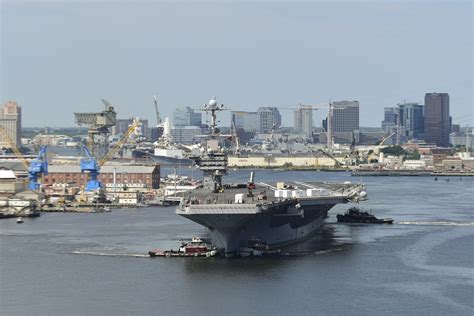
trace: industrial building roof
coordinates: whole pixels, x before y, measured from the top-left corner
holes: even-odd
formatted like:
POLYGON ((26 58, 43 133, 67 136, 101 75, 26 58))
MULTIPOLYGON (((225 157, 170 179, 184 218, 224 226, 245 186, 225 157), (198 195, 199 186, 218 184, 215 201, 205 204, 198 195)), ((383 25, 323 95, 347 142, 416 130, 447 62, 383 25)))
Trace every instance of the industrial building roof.
POLYGON ((0 170, 0 179, 16 179, 16 177, 13 171, 11 170, 0 170))

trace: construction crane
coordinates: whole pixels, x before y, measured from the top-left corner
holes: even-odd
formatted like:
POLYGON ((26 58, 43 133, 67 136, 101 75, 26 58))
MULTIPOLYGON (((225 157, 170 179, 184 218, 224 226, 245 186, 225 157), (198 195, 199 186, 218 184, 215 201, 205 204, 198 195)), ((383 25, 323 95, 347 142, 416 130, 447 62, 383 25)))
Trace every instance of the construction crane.
POLYGON ((29 168, 29 163, 23 156, 20 151, 15 144, 15 143, 11 138, 3 127, 0 127, 0 132, 3 136, 10 147, 14 153, 20 160, 23 165, 27 171, 29 168))
POLYGON ((31 190, 37 190, 40 188, 40 184, 38 181, 39 176, 48 174, 48 165, 46 155, 46 146, 42 146, 38 155, 34 160, 30 163, 25 159, 13 141, 3 127, 0 127, 0 132, 4 137, 16 156, 18 157, 28 173, 28 178, 29 182, 28 187, 31 190))
POLYGON ((98 164, 101 166, 105 164, 105 162, 112 158, 120 149, 125 143, 131 135, 135 132, 137 128, 140 124, 140 121, 137 117, 129 127, 120 140, 116 143, 114 147, 108 151, 106 155, 101 159, 100 160, 98 164))
POLYGON ((157 138, 159 139, 161 138, 164 132, 164 125, 160 116, 158 106, 158 100, 156 95, 153 95, 154 101, 154 106, 156 115, 157 125, 157 131, 158 129, 157 138))
POLYGON ((156 95, 153 95, 154 101, 154 106, 156 115, 157 125, 159 126, 162 122, 159 112, 158 105, 158 100, 156 95))
POLYGON ((107 161, 113 157, 136 129, 139 126, 140 122, 137 118, 133 123, 128 129, 120 140, 116 143, 114 147, 108 151, 106 155, 98 161, 92 155, 87 147, 88 146, 83 145, 84 152, 86 157, 81 160, 80 164, 81 172, 89 173, 89 179, 86 184, 84 191, 88 192, 95 191, 103 187, 101 183, 98 179, 98 176, 100 172, 100 167, 104 165, 107 161))
POLYGON ((392 136, 396 134, 396 132, 392 132, 391 134, 387 136, 382 139, 378 146, 382 146, 385 142, 386 141, 392 137, 392 136))
POLYGON ((231 139, 235 142, 234 153, 236 155, 240 155, 240 140, 237 134, 237 132, 235 124, 235 120, 232 120, 231 123, 231 139))

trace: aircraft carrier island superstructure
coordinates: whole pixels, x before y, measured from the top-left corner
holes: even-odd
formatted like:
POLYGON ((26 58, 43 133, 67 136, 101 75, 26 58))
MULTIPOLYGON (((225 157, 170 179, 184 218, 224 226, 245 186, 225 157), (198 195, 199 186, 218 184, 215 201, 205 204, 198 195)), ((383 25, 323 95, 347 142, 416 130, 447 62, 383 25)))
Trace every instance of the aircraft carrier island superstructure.
POLYGON ((194 158, 197 164, 204 174, 203 187, 184 193, 182 200, 176 211, 178 215, 185 217, 208 228, 212 242, 226 255, 238 255, 240 249, 249 247, 251 241, 257 240, 271 248, 281 246, 299 241, 310 236, 321 227, 330 209, 337 204, 358 201, 367 197, 362 184, 338 183, 298 182, 280 181, 276 183, 267 183, 255 181, 254 172, 250 172, 248 183, 236 184, 227 184, 223 182, 223 177, 227 172, 227 156, 219 145, 219 131, 216 125, 216 113, 224 107, 218 105, 214 98, 203 110, 211 113, 211 132, 200 156, 194 158))

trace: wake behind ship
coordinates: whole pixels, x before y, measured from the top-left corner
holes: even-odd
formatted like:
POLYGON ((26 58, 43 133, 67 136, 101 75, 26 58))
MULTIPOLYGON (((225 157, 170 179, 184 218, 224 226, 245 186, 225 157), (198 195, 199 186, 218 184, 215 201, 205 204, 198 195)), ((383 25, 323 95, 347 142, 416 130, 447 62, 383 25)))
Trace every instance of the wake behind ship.
POLYGON ((310 182, 283 182, 273 183, 255 182, 253 171, 248 182, 239 184, 229 184, 223 183, 223 176, 227 174, 227 155, 219 145, 219 130, 216 126, 216 112, 223 110, 223 105, 219 106, 214 98, 207 104, 203 110, 211 113, 211 132, 200 156, 193 158, 204 174, 204 187, 184 193, 182 200, 176 211, 178 215, 185 217, 208 228, 212 242, 227 256, 239 255, 239 249, 245 249, 250 246, 251 241, 257 239, 270 247, 276 247, 296 242, 310 236, 321 227, 330 209, 337 204, 358 201, 366 197, 363 185, 347 183, 341 184, 334 184, 310 182))

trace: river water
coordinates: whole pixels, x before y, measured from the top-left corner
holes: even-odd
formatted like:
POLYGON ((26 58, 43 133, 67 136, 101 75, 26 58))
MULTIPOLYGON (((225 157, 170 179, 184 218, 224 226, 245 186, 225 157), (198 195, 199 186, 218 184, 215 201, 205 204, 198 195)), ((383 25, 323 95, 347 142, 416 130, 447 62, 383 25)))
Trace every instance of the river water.
MULTIPOLYGON (((205 258, 148 258, 144 256, 152 248, 176 249, 182 239, 207 233, 202 227, 174 214, 174 208, 125 209, 99 214, 43 214, 40 218, 28 219, 19 226, 14 219, 0 220, 0 314, 5 315, 141 315, 190 314, 276 315, 353 314, 359 315, 398 314, 428 315, 441 314, 473 315, 474 308, 474 178, 440 178, 436 181, 430 177, 373 177, 353 178, 348 173, 264 171, 256 173, 257 181, 288 180, 311 181, 362 181, 367 184, 369 200, 360 204, 361 208, 373 211, 376 216, 395 218, 394 225, 336 224, 336 214, 347 209, 348 205, 339 205, 332 209, 323 229, 309 240, 284 250, 287 255, 276 258, 245 258, 237 259, 205 258)), ((227 177, 233 181, 246 181, 249 171, 233 171, 227 177)))

